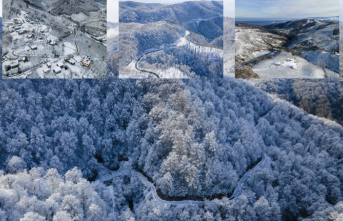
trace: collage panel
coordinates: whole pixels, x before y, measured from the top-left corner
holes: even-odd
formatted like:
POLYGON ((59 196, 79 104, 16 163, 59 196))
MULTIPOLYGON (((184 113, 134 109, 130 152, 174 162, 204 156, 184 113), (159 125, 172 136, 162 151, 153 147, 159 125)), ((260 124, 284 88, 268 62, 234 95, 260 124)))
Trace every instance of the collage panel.
POLYGON ((2 62, 2 78, 6 79, 11 78, 37 78, 41 79, 48 78, 76 79, 89 78, 105 78, 107 75, 106 63, 107 59, 106 53, 107 43, 107 17, 106 0, 85 0, 69 1, 51 0, 47 1, 43 0, 3 0, 3 21, 2 25, 3 33, 2 62))
POLYGON ((283 0, 268 1, 258 0, 241 0, 236 2, 235 43, 236 47, 235 62, 235 74, 236 78, 258 78, 262 79, 283 78, 320 79, 328 78, 333 79, 339 78, 339 4, 337 0, 320 1, 298 0, 293 0, 289 1, 283 0))
POLYGON ((223 77, 223 1, 176 1, 164 0, 158 1, 139 0, 135 1, 119 1, 119 26, 120 32, 119 41, 119 52, 120 56, 119 65, 119 78, 176 78, 180 79, 205 77, 210 79, 223 77))

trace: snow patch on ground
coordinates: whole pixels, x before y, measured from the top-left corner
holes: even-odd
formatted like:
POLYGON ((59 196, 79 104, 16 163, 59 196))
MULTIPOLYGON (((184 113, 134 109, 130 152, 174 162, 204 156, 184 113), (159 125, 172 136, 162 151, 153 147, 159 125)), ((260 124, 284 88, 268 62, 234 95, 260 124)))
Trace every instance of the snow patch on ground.
POLYGON ((169 68, 169 69, 161 71, 158 72, 159 77, 162 78, 190 78, 178 69, 174 68, 169 68))
POLYGON ((313 51, 309 52, 305 52, 300 55, 310 62, 320 67, 324 67, 323 66, 328 69, 337 73, 339 73, 339 56, 338 54, 334 54, 323 51, 313 51))
POLYGON ((325 74, 323 70, 307 61, 303 58, 297 56, 293 56, 287 52, 282 52, 274 58, 261 61, 252 68, 254 72, 258 74, 261 79, 276 78, 324 78, 325 74), (288 58, 292 58, 294 61, 287 61, 288 58), (280 63, 280 66, 277 66, 277 63, 280 63))
POLYGON ((76 52, 77 50, 75 45, 69 42, 64 42, 64 47, 65 45, 64 50, 64 54, 65 56, 70 55, 76 52))

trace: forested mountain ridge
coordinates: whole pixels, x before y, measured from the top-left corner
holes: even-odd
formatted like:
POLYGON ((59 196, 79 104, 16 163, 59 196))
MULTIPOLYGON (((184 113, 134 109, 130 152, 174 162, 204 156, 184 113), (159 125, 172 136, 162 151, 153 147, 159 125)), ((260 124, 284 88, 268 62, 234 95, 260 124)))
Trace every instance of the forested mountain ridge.
POLYGON ((67 14, 68 15, 77 14, 81 12, 89 16, 89 12, 94 11, 98 11, 99 9, 98 3, 105 4, 106 4, 106 0, 80 0, 76 1, 72 0, 47 0, 49 1, 43 0, 28 0, 27 2, 38 7, 43 10, 55 15, 67 14))
POLYGON ((120 14, 119 19, 120 23, 138 23, 147 24, 162 21, 177 24, 185 28, 186 30, 203 35, 209 43, 223 34, 223 3, 215 1, 208 2, 194 1, 190 1, 172 5, 152 4, 146 4, 131 2, 120 2, 120 14), (149 5, 155 6, 153 8, 149 5))
POLYGON ((281 79, 274 80, 253 80, 254 84, 258 87, 267 92, 271 94, 275 94, 282 99, 286 100, 290 102, 304 110, 309 113, 317 116, 322 117, 335 121, 343 126, 343 82, 335 79, 327 80, 303 80, 281 79))
POLYGON ((161 21, 165 21, 169 23, 175 23, 181 25, 184 23, 194 19, 206 19, 219 16, 222 16, 223 10, 223 3, 215 1, 208 2, 192 1, 181 3, 178 4, 167 5, 156 7, 148 8, 149 4, 141 6, 139 3, 135 3, 134 7, 129 6, 128 2, 119 2, 120 12, 119 21, 125 23, 131 22, 147 24, 148 23, 161 21))

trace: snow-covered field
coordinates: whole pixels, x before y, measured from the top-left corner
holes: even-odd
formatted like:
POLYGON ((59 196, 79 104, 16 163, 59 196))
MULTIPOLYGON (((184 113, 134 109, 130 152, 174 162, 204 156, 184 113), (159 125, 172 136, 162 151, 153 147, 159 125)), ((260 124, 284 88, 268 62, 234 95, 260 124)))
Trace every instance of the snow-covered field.
POLYGON ((285 52, 283 51, 278 55, 271 59, 264 60, 253 66, 253 71, 258 74, 261 79, 276 78, 325 78, 325 73, 322 68, 312 64, 303 58, 296 56, 292 56, 291 53, 285 52), (288 61, 289 57, 293 61, 288 61))
POLYGON ((90 16, 85 15, 85 14, 81 12, 77 14, 72 14, 71 17, 73 20, 78 21, 84 21, 90 18, 88 17, 90 16))

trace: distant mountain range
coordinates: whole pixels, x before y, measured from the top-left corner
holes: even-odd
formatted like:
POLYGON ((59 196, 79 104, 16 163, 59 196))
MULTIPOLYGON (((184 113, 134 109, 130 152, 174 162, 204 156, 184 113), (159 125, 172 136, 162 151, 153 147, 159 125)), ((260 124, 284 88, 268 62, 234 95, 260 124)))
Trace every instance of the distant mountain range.
POLYGON ((75 1, 67 0, 27 0, 28 3, 37 7, 52 14, 56 15, 65 14, 69 15, 73 14, 77 14, 81 12, 87 15, 92 11, 96 11, 99 10, 99 5, 98 3, 106 4, 106 0, 79 0, 75 1))
MULTIPOLYGON (((333 16, 329 17, 308 17, 305 19, 313 19, 317 20, 330 21, 337 21, 338 23, 339 19, 339 16, 333 16)), ((300 20, 302 19, 297 19, 300 20)))
POLYGON ((332 16, 330 17, 311 17, 300 19, 290 19, 282 20, 278 19, 272 20, 268 18, 261 18, 261 20, 255 19, 246 18, 246 20, 243 18, 236 18, 235 25, 243 23, 260 26, 275 24, 282 23, 290 21, 299 21, 305 19, 310 19, 326 21, 338 22, 339 20, 339 16, 332 16))
POLYGON ((223 2, 217 1, 205 2, 207 1, 190 1, 172 5, 162 4, 154 4, 148 3, 148 4, 130 1, 119 3, 120 10, 119 23, 133 23, 148 24, 158 22, 164 22, 172 24, 176 24, 191 32, 199 34, 205 37, 207 42, 220 46, 222 45, 220 37, 223 35, 223 2))

